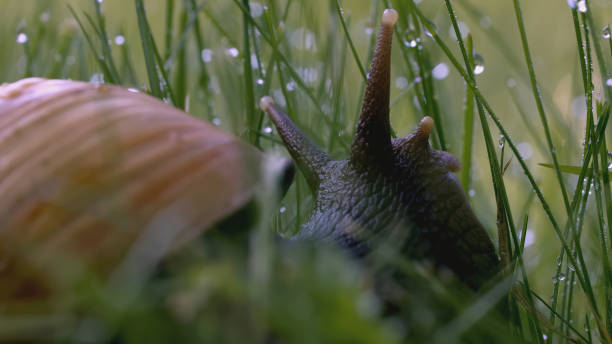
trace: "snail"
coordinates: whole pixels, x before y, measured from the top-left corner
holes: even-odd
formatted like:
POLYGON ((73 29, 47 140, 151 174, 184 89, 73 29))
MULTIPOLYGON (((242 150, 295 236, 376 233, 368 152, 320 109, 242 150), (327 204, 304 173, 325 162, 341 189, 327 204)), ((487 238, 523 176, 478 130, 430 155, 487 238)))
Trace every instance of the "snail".
MULTIPOLYGON (((261 186, 263 154, 249 145, 150 96, 115 86, 90 84, 76 81, 30 78, 0 87, 0 256, 0 297, 24 297, 48 291, 22 287, 46 266, 48 257, 58 252, 78 258, 102 274, 111 272, 143 233, 163 225, 172 229, 166 238, 169 253, 178 250, 189 241, 249 204, 261 186), (35 262, 22 259, 23 251, 36 250, 35 262), (31 269, 37 270, 20 279, 2 278, 13 273, 27 273, 31 269)), ((473 212, 454 174, 461 166, 451 153, 433 150, 427 140, 434 127, 432 118, 424 117, 413 134, 405 138, 391 139, 389 113, 390 54, 393 30, 398 14, 389 8, 384 13, 351 154, 347 160, 335 161, 310 141, 268 96, 261 99, 261 108, 269 114, 290 154, 316 196, 315 210, 296 240, 333 242, 347 248, 359 256, 366 256, 377 250, 392 246, 408 258, 424 258, 449 269, 471 288, 478 289, 496 274, 500 264, 491 240, 473 212)), ((283 159, 276 173, 278 183, 287 186, 293 175, 293 164, 283 159)))
POLYGON ((391 139, 389 112, 390 62, 393 28, 399 16, 394 9, 386 9, 383 14, 382 23, 368 77, 362 108, 349 158, 341 161, 333 160, 304 135, 270 97, 261 98, 260 107, 268 113, 287 149, 306 179, 316 199, 314 212, 297 237, 304 239, 331 241, 345 247, 360 257, 392 244, 403 256, 411 258, 425 258, 436 265, 448 268, 471 288, 478 289, 498 272, 500 263, 491 240, 471 208, 454 172, 461 168, 458 159, 450 153, 432 149, 427 140, 433 129, 433 118, 424 117, 414 132, 407 137, 391 139))
POLYGON ((145 235, 163 228, 168 254, 176 251, 197 236, 233 216, 247 216, 262 183, 263 174, 272 175, 280 186, 287 185, 293 177, 293 165, 289 159, 276 160, 276 170, 261 172, 265 156, 260 151, 217 128, 182 112, 148 95, 119 87, 64 80, 50 80, 31 78, 0 86, 0 235, 0 299, 18 300, 53 294, 54 274, 75 262, 82 263, 90 270, 106 275, 113 271, 135 243, 145 235))

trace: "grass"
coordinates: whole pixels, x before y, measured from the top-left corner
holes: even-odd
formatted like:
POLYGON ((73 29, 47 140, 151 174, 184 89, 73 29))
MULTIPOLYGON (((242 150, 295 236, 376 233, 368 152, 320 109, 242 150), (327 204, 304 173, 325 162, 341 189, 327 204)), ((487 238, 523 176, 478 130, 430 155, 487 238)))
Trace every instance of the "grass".
POLYGON ((468 0, 431 2, 403 1, 245 1, 168 1, 164 2, 66 1, 73 7, 30 1, 34 7, 8 0, 1 29, 0 83, 30 76, 95 80, 139 88, 235 134, 265 151, 284 151, 269 121, 256 105, 262 95, 272 95, 309 137, 336 158, 347 156, 383 7, 393 7, 400 13, 392 59, 392 125, 396 136, 406 136, 423 115, 433 116, 437 128, 431 144, 459 156, 464 168, 458 176, 476 211, 509 260, 504 277, 487 291, 475 296, 450 288, 419 265, 400 261, 401 268, 417 282, 404 301, 402 317, 386 318, 373 292, 368 269, 330 249, 286 248, 273 234, 292 235, 308 219, 313 199, 300 174, 279 206, 270 195, 262 194, 264 208, 248 248, 228 244, 222 237, 203 240, 164 268, 162 276, 129 292, 88 279, 79 284, 79 304, 92 314, 84 320, 64 311, 51 317, 19 317, 0 314, 0 339, 54 328, 56 337, 66 341, 122 339, 126 341, 178 341, 241 342, 237 331, 255 341, 295 342, 455 342, 612 343, 612 272, 609 254, 612 243, 612 193, 610 189, 608 136, 612 87, 605 84, 611 77, 612 39, 602 37, 602 29, 612 21, 609 4, 592 0, 577 2, 573 8, 564 2, 543 4, 514 0, 476 5, 468 0), (502 301, 507 304, 507 320, 488 315, 502 301), (475 54, 485 56, 485 73, 475 74, 475 54), (451 70, 446 77, 435 76, 432 69, 443 62, 451 70), (14 41, 18 34, 28 35, 22 45, 14 41))

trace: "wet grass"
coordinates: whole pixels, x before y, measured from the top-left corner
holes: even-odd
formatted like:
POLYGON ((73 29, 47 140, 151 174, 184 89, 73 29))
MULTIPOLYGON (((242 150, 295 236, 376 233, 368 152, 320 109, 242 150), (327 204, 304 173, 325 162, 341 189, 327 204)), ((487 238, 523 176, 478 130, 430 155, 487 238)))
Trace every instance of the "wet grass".
POLYGON ((460 180, 477 213, 494 238, 507 266, 499 282, 477 296, 450 288, 419 265, 404 261, 397 265, 417 283, 403 305, 403 317, 387 317, 373 292, 368 269, 329 249, 286 248, 275 233, 290 237, 307 220, 313 201, 304 178, 299 175, 280 205, 267 192, 261 195, 264 206, 247 247, 238 247, 216 238, 197 243, 153 280, 128 291, 87 279, 79 288, 80 305, 92 313, 85 320, 63 311, 47 318, 0 315, 0 340, 40 333, 54 327, 56 338, 69 341, 121 339, 127 341, 239 342, 246 337, 255 342, 466 342, 595 343, 612 342, 612 270, 610 266, 612 203, 609 176, 608 126, 612 96, 612 40, 603 28, 612 20, 610 4, 590 0, 546 5, 516 0, 478 5, 469 1, 297 1, 169 1, 163 2, 71 1, 71 7, 34 1, 8 1, 2 25, 0 82, 33 76, 100 81, 138 88, 237 135, 266 152, 284 152, 270 122, 256 104, 260 97, 271 94, 312 140, 338 158, 348 155, 381 11, 390 6, 400 13, 392 59, 392 126, 397 137, 406 135, 424 114, 434 117, 436 126, 432 146, 456 154, 463 164, 460 180), (504 302, 505 318, 489 316, 504 302), (448 73, 433 72, 443 64, 448 73))

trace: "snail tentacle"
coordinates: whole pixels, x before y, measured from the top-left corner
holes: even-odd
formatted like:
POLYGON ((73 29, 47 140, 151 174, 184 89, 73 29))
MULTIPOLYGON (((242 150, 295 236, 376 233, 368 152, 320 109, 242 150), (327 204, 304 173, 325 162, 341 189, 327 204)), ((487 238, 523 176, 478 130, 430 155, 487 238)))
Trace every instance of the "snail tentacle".
POLYGON ((287 149, 305 177, 311 189, 316 192, 320 185, 323 171, 325 167, 332 159, 306 136, 291 120, 282 110, 277 107, 274 101, 271 97, 267 96, 261 99, 260 104, 261 109, 269 114, 272 121, 276 127, 287 149))
POLYGON ((394 25, 397 20, 397 11, 388 8, 383 15, 381 29, 377 39, 376 47, 368 76, 366 89, 361 112, 351 150, 350 162, 358 168, 382 164, 387 165, 392 161, 391 131, 390 127, 389 110, 390 64, 392 38, 394 25))

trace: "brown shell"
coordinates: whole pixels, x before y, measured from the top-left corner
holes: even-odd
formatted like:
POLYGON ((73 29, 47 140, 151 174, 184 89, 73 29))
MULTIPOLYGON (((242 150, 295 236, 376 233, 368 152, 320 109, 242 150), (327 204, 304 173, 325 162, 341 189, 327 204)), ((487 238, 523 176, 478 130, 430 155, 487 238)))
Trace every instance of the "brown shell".
MULTIPOLYGON (((123 258, 130 248, 144 233, 161 230, 171 249, 175 249, 217 223, 249 202, 256 192, 262 155, 257 150, 215 127, 175 109, 148 95, 118 87, 63 80, 50 80, 32 78, 0 86, 0 282, 10 268, 6 261, 27 251, 29 258, 40 262, 57 253, 78 258, 99 270, 110 270, 123 258)), ((0 295, 12 289, 5 284, 0 290, 0 295)))

